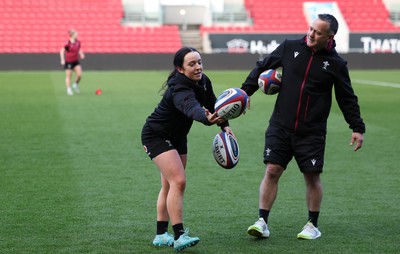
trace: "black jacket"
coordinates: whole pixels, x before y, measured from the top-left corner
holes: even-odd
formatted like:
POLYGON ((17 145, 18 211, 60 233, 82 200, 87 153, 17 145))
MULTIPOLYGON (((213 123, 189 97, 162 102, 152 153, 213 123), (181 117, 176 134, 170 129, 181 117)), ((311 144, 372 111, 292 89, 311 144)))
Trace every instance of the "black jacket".
MULTIPOLYGON (((194 120, 202 123, 206 125, 211 125, 206 117, 204 107, 212 113, 215 111, 214 106, 216 98, 212 88, 212 84, 209 78, 204 74, 199 82, 192 81, 184 75, 180 73, 175 73, 177 74, 168 81, 168 87, 163 96, 160 102, 151 115, 147 118, 146 122, 157 135, 165 138, 169 138, 179 136, 184 136, 188 134, 194 120)), ((223 126, 227 126, 226 122, 223 126)))
POLYGON ((365 126, 360 115, 360 109, 358 103, 358 99, 352 88, 347 66, 347 62, 340 57, 335 49, 335 42, 328 48, 315 52, 306 44, 305 38, 295 40, 286 40, 281 44, 267 57, 262 61, 257 62, 256 66, 250 73, 241 87, 250 96, 259 88, 257 83, 259 75, 264 71, 268 69, 275 69, 282 66, 282 86, 277 98, 274 109, 269 123, 299 134, 326 134, 327 122, 331 106, 332 98, 332 87, 334 87, 336 99, 346 121, 354 132, 365 133, 365 126))

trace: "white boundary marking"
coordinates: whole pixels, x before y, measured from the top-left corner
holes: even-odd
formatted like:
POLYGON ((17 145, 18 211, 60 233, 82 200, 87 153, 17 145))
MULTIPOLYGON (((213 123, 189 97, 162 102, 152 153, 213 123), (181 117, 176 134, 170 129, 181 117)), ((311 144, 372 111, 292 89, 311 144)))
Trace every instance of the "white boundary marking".
POLYGON ((377 86, 391 87, 396 88, 400 88, 400 84, 396 83, 383 82, 375 81, 364 80, 354 79, 353 82, 361 84, 377 86))

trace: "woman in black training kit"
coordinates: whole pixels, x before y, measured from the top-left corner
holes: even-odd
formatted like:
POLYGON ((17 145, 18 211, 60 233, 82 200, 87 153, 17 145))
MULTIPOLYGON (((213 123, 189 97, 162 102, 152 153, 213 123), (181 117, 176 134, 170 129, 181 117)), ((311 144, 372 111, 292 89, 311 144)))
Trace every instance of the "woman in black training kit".
POLYGON ((173 246, 177 252, 198 243, 200 239, 196 237, 189 237, 189 229, 184 230, 182 217, 183 199, 186 183, 185 170, 187 159, 187 136, 194 120, 209 126, 215 124, 219 125, 223 131, 233 134, 227 122, 214 113, 214 105, 216 100, 210 79, 204 74, 201 56, 196 49, 189 47, 183 47, 176 52, 174 59, 174 68, 163 87, 165 91, 160 102, 154 111, 147 119, 142 131, 142 143, 147 154, 157 166, 161 174, 161 182, 162 186, 158 196, 157 205, 157 234, 153 241, 154 246, 173 246), (174 237, 167 232, 170 219, 174 233, 174 237))

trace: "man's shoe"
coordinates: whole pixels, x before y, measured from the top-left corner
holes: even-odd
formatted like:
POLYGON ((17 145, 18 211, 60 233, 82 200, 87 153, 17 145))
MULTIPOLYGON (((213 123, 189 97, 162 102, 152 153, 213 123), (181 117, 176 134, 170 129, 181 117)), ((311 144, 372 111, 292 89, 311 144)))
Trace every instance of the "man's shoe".
POLYGON ((191 247, 197 244, 200 240, 198 237, 191 237, 187 234, 189 234, 189 229, 186 229, 184 233, 176 240, 174 242, 174 248, 176 252, 179 252, 189 247, 191 247))
POLYGON ((312 222, 309 221, 303 228, 303 229, 297 236, 298 239, 305 239, 309 240, 318 238, 321 236, 321 232, 318 229, 318 228, 313 225, 312 222))
POLYGON ((259 218, 258 221, 256 221, 254 225, 250 226, 247 231, 248 234, 259 238, 268 238, 270 234, 270 232, 268 228, 268 226, 265 222, 263 218, 259 218))
POLYGON ((153 245, 156 246, 173 246, 174 242, 174 239, 172 235, 167 232, 163 233, 165 234, 156 235, 153 241, 153 245))

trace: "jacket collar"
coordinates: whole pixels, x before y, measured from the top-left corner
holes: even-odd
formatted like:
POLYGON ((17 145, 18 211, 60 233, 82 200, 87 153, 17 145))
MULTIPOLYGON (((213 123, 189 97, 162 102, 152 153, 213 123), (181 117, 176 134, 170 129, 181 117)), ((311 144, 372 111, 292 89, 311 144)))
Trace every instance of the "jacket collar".
POLYGON ((200 81, 194 81, 190 79, 182 73, 176 72, 174 76, 169 80, 168 85, 169 86, 171 86, 175 84, 186 84, 190 86, 191 87, 204 87, 205 85, 205 77, 204 72, 200 81))

